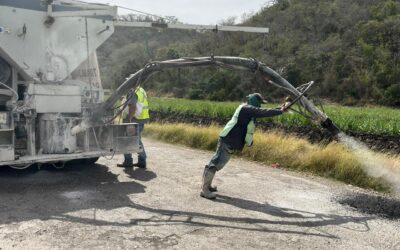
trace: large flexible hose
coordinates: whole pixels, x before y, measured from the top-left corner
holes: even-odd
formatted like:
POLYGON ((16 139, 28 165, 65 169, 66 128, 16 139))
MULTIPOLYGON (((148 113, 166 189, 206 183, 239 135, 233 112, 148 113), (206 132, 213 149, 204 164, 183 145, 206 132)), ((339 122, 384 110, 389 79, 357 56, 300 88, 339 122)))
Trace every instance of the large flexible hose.
POLYGON ((165 61, 148 63, 145 67, 129 77, 124 83, 120 85, 107 101, 100 107, 93 112, 92 116, 86 118, 78 125, 73 128, 71 132, 73 135, 82 132, 91 127, 104 125, 103 116, 106 112, 112 109, 120 97, 127 94, 129 90, 134 89, 147 79, 154 73, 169 68, 198 67, 213 66, 227 68, 233 70, 237 70, 253 72, 259 72, 265 79, 269 79, 274 85, 286 91, 301 105, 311 114, 312 119, 316 122, 321 124, 335 134, 339 131, 329 118, 310 101, 297 89, 285 79, 276 72, 264 64, 253 59, 237 57, 222 56, 183 58, 165 61))

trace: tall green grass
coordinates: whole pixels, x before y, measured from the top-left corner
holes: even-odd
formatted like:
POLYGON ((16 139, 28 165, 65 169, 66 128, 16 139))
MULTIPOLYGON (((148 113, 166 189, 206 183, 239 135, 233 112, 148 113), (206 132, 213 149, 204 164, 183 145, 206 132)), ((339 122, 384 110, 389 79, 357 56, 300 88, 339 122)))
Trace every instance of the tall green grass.
MULTIPOLYGON (((331 178, 350 184, 364 188, 368 188, 380 191, 388 191, 389 187, 384 181, 367 176, 363 170, 361 163, 355 155, 342 146, 336 143, 332 143, 326 146, 311 144, 306 140, 297 137, 289 136, 276 132, 261 133, 257 132, 255 135, 255 142, 253 147, 246 148, 240 155, 245 158, 267 164, 278 163, 283 167, 296 170, 309 172, 321 176, 331 178)), ((184 124, 151 124, 146 125, 145 136, 171 143, 179 144, 199 149, 208 150, 215 150, 217 144, 218 136, 221 128, 215 126, 207 127, 200 127, 184 124)))
MULTIPOLYGON (((379 135, 400 135, 400 109, 396 109, 383 107, 348 107, 333 105, 328 105, 324 108, 328 115, 340 129, 346 132, 352 132, 365 133, 379 135)), ((150 101, 151 109, 156 111, 171 112, 175 112, 181 114, 187 114, 203 116, 214 118, 230 118, 240 102, 217 102, 179 99, 157 98, 153 97, 150 101)), ((270 122, 292 126, 315 126, 309 120, 298 114, 287 114, 269 119, 264 119, 261 121, 270 122)), ((265 106, 270 108, 279 106, 277 104, 272 104, 265 106)))

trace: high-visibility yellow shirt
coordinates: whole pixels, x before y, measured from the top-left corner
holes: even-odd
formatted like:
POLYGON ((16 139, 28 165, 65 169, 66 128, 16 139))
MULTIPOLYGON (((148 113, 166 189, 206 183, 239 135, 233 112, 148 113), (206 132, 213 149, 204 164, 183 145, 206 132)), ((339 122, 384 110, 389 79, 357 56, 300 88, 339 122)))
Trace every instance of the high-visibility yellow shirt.
MULTIPOLYGON (((131 104, 135 106, 135 114, 134 121, 139 122, 146 122, 150 119, 149 110, 149 106, 146 92, 143 88, 139 87, 135 91, 137 98, 136 102, 135 102, 131 104)), ((115 124, 120 124, 124 123, 129 115, 129 106, 131 105, 127 105, 126 107, 121 113, 114 121, 115 124)), ((127 100, 126 96, 121 99, 123 100, 119 100, 116 105, 118 107, 125 103, 127 100)), ((122 108, 124 107, 119 107, 122 108)))
POLYGON ((139 121, 146 121, 150 119, 149 109, 149 105, 147 95, 145 91, 142 87, 138 87, 135 92, 138 98, 135 111, 135 119, 139 121))

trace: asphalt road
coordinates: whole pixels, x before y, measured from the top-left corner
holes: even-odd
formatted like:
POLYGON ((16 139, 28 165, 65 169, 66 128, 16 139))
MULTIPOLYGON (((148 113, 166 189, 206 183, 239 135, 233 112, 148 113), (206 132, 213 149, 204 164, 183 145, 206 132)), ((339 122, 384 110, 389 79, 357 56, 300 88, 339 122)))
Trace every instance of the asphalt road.
POLYGON ((96 166, 70 166, 63 170, 50 169, 18 171, 0 168, 0 249, 194 249, 400 249, 400 224, 399 217, 390 220, 379 216, 362 213, 358 210, 339 202, 342 196, 358 197, 360 190, 323 179, 271 168, 255 163, 234 158, 223 171, 218 173, 215 182, 219 188, 219 196, 214 202, 199 197, 200 184, 203 167, 212 154, 207 152, 145 140, 149 157, 149 170, 116 168, 116 163, 123 159, 120 155, 111 160, 101 159, 96 166))

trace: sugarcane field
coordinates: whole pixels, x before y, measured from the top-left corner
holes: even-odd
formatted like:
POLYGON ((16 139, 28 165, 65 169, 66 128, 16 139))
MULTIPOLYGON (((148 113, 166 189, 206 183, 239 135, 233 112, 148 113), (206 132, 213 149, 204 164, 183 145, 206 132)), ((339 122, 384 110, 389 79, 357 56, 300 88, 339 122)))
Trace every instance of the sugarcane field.
POLYGON ((324 249, 400 249, 400 2, 393 0, 294 0, 214 1, 152 0, 0 0, 0 249, 324 249))

